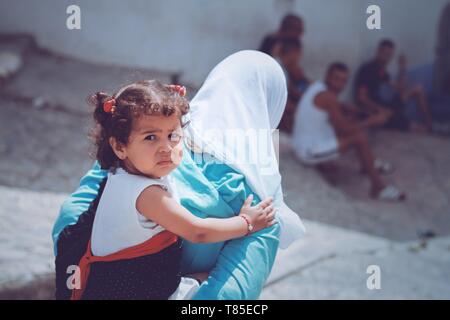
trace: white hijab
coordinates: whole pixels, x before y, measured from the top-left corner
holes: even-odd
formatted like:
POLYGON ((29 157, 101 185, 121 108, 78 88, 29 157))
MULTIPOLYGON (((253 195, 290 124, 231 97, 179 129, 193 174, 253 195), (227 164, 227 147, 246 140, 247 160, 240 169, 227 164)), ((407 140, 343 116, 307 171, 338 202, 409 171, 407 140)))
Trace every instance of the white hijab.
POLYGON ((278 126, 285 107, 287 96, 286 82, 284 74, 278 63, 271 57, 261 52, 250 50, 246 50, 232 54, 221 62, 211 71, 206 80, 190 104, 191 110, 188 118, 191 122, 186 131, 186 136, 198 147, 204 152, 211 154, 244 175, 251 189, 262 199, 273 195, 275 205, 278 209, 278 219, 281 226, 280 248, 286 248, 295 240, 305 233, 305 229, 298 215, 294 212, 284 203, 278 164, 272 140, 272 130, 278 126))

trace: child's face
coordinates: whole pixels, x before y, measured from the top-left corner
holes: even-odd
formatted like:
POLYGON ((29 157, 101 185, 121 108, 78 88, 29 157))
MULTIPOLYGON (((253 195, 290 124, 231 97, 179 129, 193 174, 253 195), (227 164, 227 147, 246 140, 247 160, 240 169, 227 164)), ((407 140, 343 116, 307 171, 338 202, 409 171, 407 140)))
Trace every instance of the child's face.
POLYGON ((182 131, 179 116, 173 113, 171 116, 143 115, 135 120, 131 134, 127 145, 122 147, 122 153, 118 153, 114 147, 116 153, 123 161, 126 168, 132 173, 144 175, 154 178, 158 178, 167 175, 180 164, 182 157, 182 131))

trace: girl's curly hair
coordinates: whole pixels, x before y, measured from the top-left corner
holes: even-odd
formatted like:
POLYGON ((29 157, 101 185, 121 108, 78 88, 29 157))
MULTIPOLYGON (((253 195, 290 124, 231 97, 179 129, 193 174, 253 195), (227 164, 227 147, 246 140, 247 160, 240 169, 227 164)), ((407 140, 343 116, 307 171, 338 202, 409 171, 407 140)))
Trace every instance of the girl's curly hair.
POLYGON ((175 91, 155 80, 146 80, 137 82, 124 86, 111 96, 103 92, 97 92, 93 94, 87 99, 89 104, 95 107, 93 114, 96 125, 89 135, 94 142, 96 149, 93 155, 99 162, 102 169, 110 169, 114 170, 121 165, 120 159, 115 155, 109 141, 112 136, 120 143, 127 145, 134 121, 142 115, 157 115, 170 116, 175 113, 179 116, 181 122, 181 117, 189 112, 189 104, 187 99, 183 97, 175 91), (115 99, 115 107, 114 112, 104 112, 103 103, 111 99, 115 99))

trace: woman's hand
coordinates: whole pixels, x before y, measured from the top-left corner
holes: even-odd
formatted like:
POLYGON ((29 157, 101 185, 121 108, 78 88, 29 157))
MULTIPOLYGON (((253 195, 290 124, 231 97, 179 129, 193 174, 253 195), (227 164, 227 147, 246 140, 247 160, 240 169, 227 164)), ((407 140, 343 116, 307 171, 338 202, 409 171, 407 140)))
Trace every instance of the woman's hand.
POLYGON ((245 217, 253 227, 252 232, 255 232, 265 228, 271 226, 276 223, 275 216, 276 209, 273 206, 273 198, 269 197, 259 203, 255 206, 251 206, 253 198, 252 193, 245 201, 240 211, 239 215, 245 217))

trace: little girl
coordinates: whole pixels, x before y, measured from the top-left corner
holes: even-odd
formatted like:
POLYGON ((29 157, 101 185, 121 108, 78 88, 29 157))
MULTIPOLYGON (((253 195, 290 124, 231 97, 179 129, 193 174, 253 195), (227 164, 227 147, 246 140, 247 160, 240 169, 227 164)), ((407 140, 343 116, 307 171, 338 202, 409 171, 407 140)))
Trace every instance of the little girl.
POLYGON ((85 254, 79 262, 81 285, 72 290, 72 299, 190 299, 206 275, 196 274, 184 277, 180 275, 181 242, 179 237, 195 243, 218 242, 242 237, 276 223, 272 198, 265 199, 256 206, 251 206, 252 196, 247 199, 236 217, 224 219, 209 218, 203 219, 196 217, 179 204, 175 188, 169 174, 182 160, 183 127, 182 118, 189 110, 188 101, 184 98, 185 88, 180 86, 163 85, 156 81, 142 81, 124 87, 112 96, 97 92, 89 101, 95 106, 94 116, 97 126, 94 135, 96 147, 96 157, 103 169, 108 169, 109 173, 97 206, 89 244, 85 254))

